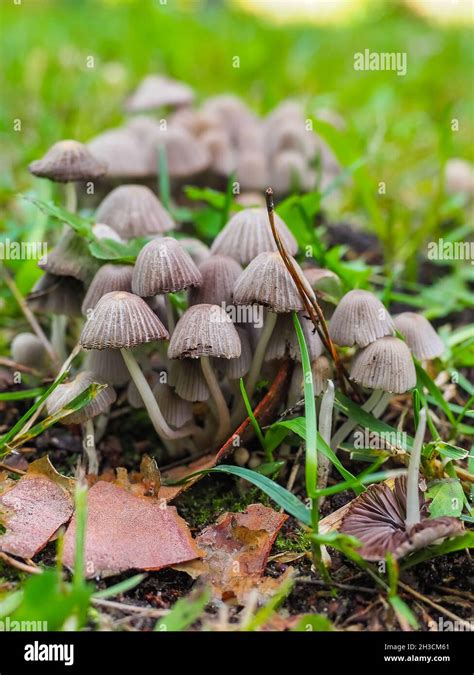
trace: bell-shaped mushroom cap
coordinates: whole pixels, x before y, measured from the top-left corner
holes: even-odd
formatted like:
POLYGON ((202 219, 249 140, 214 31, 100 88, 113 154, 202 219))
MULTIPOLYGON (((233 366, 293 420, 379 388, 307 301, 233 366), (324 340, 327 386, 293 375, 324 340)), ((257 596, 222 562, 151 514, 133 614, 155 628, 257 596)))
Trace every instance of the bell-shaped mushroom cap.
POLYGON ((267 160, 265 155, 262 151, 256 150, 245 150, 238 154, 236 169, 236 178, 242 190, 263 190, 268 184, 269 180, 268 173, 267 160))
MULTIPOLYGON (((233 216, 216 238, 211 247, 211 252, 215 254, 228 255, 244 265, 248 263, 261 253, 277 250, 272 234, 267 212, 265 208, 248 208, 242 210, 233 216)), ((297 242, 281 218, 275 213, 275 226, 287 252, 291 255, 295 255, 298 249, 297 242)))
POLYGON ((242 268, 237 261, 227 256, 213 255, 206 260, 199 266, 199 270, 202 276, 202 281, 200 287, 191 290, 189 296, 190 305, 200 304, 231 305, 233 300, 233 292, 236 281, 242 272, 242 268))
POLYGON ((92 231, 94 235, 97 239, 110 239, 123 244, 125 240, 112 228, 110 226, 103 223, 97 223, 92 226, 92 231))
MULTIPOLYGON (((298 290, 279 253, 262 253, 255 258, 242 273, 235 284, 234 293, 234 302, 238 305, 260 304, 274 312, 283 313, 303 310, 304 306, 298 290)), ((303 273, 297 262, 293 259, 293 264, 308 292, 313 293, 309 285, 305 280, 303 273)))
POLYGON ((190 237, 185 237, 178 240, 180 245, 187 251, 197 266, 198 266, 212 255, 211 254, 209 247, 198 239, 190 237))
POLYGON ((192 286, 198 286, 202 281, 202 276, 191 257, 175 238, 168 237, 154 239, 144 246, 138 255, 134 269, 132 283, 133 292, 143 297, 149 297, 154 295, 179 291, 192 286))
POLYGON ((54 249, 38 262, 38 266, 45 271, 56 276, 63 276, 74 277, 88 285, 96 273, 100 266, 100 262, 91 255, 86 240, 72 230, 68 229, 61 237, 54 249))
POLYGON ((46 273, 37 281, 27 298, 27 302, 31 309, 36 312, 47 313, 69 316, 81 316, 81 305, 84 295, 84 287, 83 283, 73 277, 61 276, 46 273))
POLYGON ((107 178, 142 178, 156 174, 156 171, 150 174, 148 158, 148 154, 139 143, 136 136, 127 128, 117 128, 106 131, 90 140, 88 144, 88 148, 103 164, 107 166, 107 178))
POLYGON ((351 346, 356 345, 363 347, 384 336, 393 336, 395 332, 393 321, 382 303, 371 292, 357 289, 349 292, 341 299, 330 321, 329 330, 332 341, 341 346, 351 346))
MULTIPOLYGON (((295 361, 301 362, 301 355, 296 333, 294 328, 292 316, 288 314, 283 314, 278 317, 276 326, 269 341, 265 355, 265 361, 277 360, 281 360, 288 357, 295 361)), ((302 313, 300 313, 299 318, 303 331, 308 350, 311 363, 322 354, 324 348, 318 333, 315 331, 313 322, 302 313)))
POLYGON ((127 238, 161 234, 174 228, 174 224, 172 218, 152 191, 144 185, 121 185, 109 193, 101 203, 97 211, 97 220, 105 223, 117 231, 120 236, 127 238))
POLYGON ((190 177, 203 171, 209 167, 211 160, 210 154, 206 146, 198 139, 194 137, 184 128, 170 125, 165 129, 158 129, 154 136, 150 140, 151 151, 149 158, 149 163, 150 167, 156 167, 158 163, 159 150, 162 146, 166 152, 167 166, 170 177, 175 178, 190 177))
POLYGON ((199 362, 195 359, 189 358, 176 361, 172 361, 169 370, 169 383, 175 390, 178 396, 183 399, 190 402, 205 401, 209 399, 210 393, 199 362))
POLYGON ((298 191, 309 187, 308 177, 310 172, 306 159, 301 153, 295 150, 286 150, 278 153, 275 157, 272 167, 272 176, 271 183, 275 192, 280 193, 285 193, 291 191, 298 191))
POLYGON ((463 531, 462 522, 452 517, 427 518, 427 509, 420 491, 420 500, 422 520, 408 530, 405 525, 407 496, 406 477, 397 477, 392 491, 387 484, 370 485, 365 492, 353 500, 340 528, 341 533, 357 537, 363 544, 358 552, 367 560, 374 561, 383 560, 389 551, 397 560, 418 549, 426 547, 437 540, 458 535, 463 531))
POLYGON ((90 350, 87 354, 84 363, 84 368, 88 371, 92 372, 98 381, 117 386, 122 386, 130 380, 130 374, 121 354, 120 351, 113 349, 104 349, 102 350, 90 350))
POLYGON ((165 328, 156 315, 143 299, 136 295, 123 291, 109 292, 99 300, 81 333, 80 342, 85 349, 94 349, 101 350, 109 348, 116 349, 129 349, 138 345, 158 340, 168 339, 169 335, 165 328))
POLYGON ((417 359, 422 360, 429 360, 441 356, 444 351, 444 344, 429 321, 422 315, 411 312, 404 312, 395 317, 394 321, 395 327, 404 338, 410 349, 417 359))
POLYGON ((168 358, 198 358, 202 356, 211 356, 229 359, 240 357, 241 351, 241 345, 239 336, 233 323, 222 307, 210 304, 201 304, 190 307, 180 318, 172 335, 168 350, 168 358))
POLYGON ((322 355, 312 362, 312 371, 315 395, 318 396, 326 390, 328 381, 332 376, 332 367, 330 362, 326 356, 322 355))
POLYGON ((64 140, 54 144, 47 152, 42 159, 34 161, 29 165, 29 171, 36 176, 47 178, 56 182, 64 182, 90 180, 98 178, 102 176, 106 173, 107 168, 105 164, 95 157, 88 147, 78 141, 72 140, 64 140))
POLYGON ((46 354, 45 347, 39 338, 34 334, 27 332, 16 335, 11 344, 10 348, 12 359, 16 362, 23 365, 33 367, 40 368, 44 362, 46 354))
POLYGON ((261 192, 242 192, 236 196, 234 201, 238 204, 244 208, 254 208, 265 207, 265 198, 261 192))
MULTIPOLYGON (((46 400, 46 406, 48 415, 52 415, 68 404, 88 388, 92 383, 96 382, 93 373, 85 371, 80 373, 72 380, 63 384, 58 385, 46 400)), ((80 410, 70 414, 61 419, 61 422, 65 424, 80 424, 106 411, 116 399, 116 393, 112 387, 108 386, 97 393, 94 399, 91 401, 80 410)))
POLYGON ((205 111, 188 108, 181 108, 172 113, 170 120, 171 124, 184 128, 194 136, 201 136, 211 130, 223 130, 219 119, 216 115, 205 111))
POLYGON ((270 138, 268 143, 270 156, 275 157, 279 154, 288 151, 293 151, 309 159, 313 158, 315 154, 317 142, 313 132, 305 129, 305 119, 296 121, 287 121, 282 123, 273 133, 270 138))
POLYGON ((210 168, 216 173, 223 176, 229 176, 236 167, 236 157, 229 138, 225 131, 217 128, 208 130, 200 136, 200 140, 207 149, 210 156, 210 168))
POLYGON ((351 379, 363 386, 376 390, 378 389, 388 392, 398 394, 404 393, 416 386, 416 371, 410 351, 406 344, 401 340, 395 337, 385 337, 377 340, 358 352, 353 362, 351 373, 351 379))
POLYGON ((342 287, 340 279, 333 271, 312 266, 303 267, 304 275, 313 289, 314 290, 323 292, 335 297, 339 297, 342 287))
POLYGON ((252 351, 249 336, 246 330, 240 327, 236 327, 241 343, 241 355, 237 358, 226 360, 220 359, 216 365, 229 380, 235 380, 245 376, 250 369, 252 358, 252 351))
POLYGON ((193 415, 191 402, 185 400, 179 397, 167 383, 157 383, 153 389, 153 392, 164 417, 168 424, 177 429, 183 427, 187 422, 191 420, 193 415))
POLYGON ((133 93, 126 102, 125 107, 128 112, 136 113, 163 107, 176 107, 190 105, 194 99, 193 89, 185 84, 167 77, 155 75, 149 75, 144 78, 133 93))
POLYGON ((98 270, 91 283, 82 304, 82 313, 87 317, 88 311, 93 310, 100 298, 107 293, 114 291, 124 291, 131 292, 132 288, 133 265, 125 265, 105 264, 98 270))
POLYGON ((241 99, 236 96, 224 94, 209 98, 205 102, 203 106, 203 111, 217 118, 230 137, 233 143, 237 143, 241 128, 247 125, 255 122, 255 116, 249 109, 241 99))

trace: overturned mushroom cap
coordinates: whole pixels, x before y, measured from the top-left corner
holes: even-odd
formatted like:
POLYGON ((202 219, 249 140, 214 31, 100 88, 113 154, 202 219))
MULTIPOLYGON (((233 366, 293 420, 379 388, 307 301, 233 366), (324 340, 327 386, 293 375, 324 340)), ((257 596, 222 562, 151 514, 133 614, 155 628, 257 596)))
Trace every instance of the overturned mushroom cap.
POLYGON ((73 140, 65 140, 54 144, 47 152, 42 159, 34 161, 29 165, 29 171, 36 176, 43 177, 58 182, 64 182, 88 180, 95 179, 104 175, 107 168, 105 164, 95 157, 88 147, 77 141, 73 140))
POLYGON ((100 266, 100 262, 91 255, 86 240, 72 230, 68 229, 61 237, 54 249, 50 252, 38 262, 38 266, 45 271, 56 276, 64 276, 73 277, 87 284, 91 281, 100 266))
POLYGON ((416 371, 410 351, 406 344, 401 340, 395 337, 384 337, 373 342, 359 352, 354 359, 351 372, 351 379, 363 386, 373 389, 377 389, 396 394, 404 393, 416 386, 416 371))
POLYGON ((211 253, 209 247, 198 239, 190 237, 185 237, 178 240, 183 248, 187 251, 195 263, 198 267, 202 262, 210 257, 211 253))
POLYGON ((99 239, 110 239, 123 244, 125 240, 112 228, 110 226, 103 223, 97 223, 92 226, 92 231, 95 237, 99 239))
POLYGON ((127 238, 161 234, 174 228, 173 220, 156 196, 148 187, 139 185, 122 185, 110 192, 101 203, 97 211, 97 220, 105 223, 117 231, 120 236, 127 238))
POLYGON ((13 361, 26 366, 41 368, 46 356, 45 347, 39 338, 34 334, 26 332, 16 335, 11 344, 10 349, 13 361))
POLYGON ((171 362, 169 370, 169 383, 175 390, 178 396, 183 399, 190 402, 205 401, 209 399, 210 393, 200 365, 198 361, 192 358, 177 360, 171 362))
POLYGON ((59 315, 72 316, 81 316, 81 305, 84 295, 84 284, 73 277, 61 276, 46 273, 37 281, 27 299, 28 304, 35 312, 51 313, 59 315))
POLYGON ((107 166, 107 178, 141 178, 156 174, 156 171, 150 174, 148 163, 148 153, 143 150, 134 134, 128 128, 119 128, 109 130, 95 137, 88 143, 88 147, 95 156, 107 166))
POLYGON ((250 369, 252 358, 252 351, 248 333, 244 328, 236 327, 241 343, 241 355, 237 358, 226 360, 220 358, 216 364, 217 368, 230 380, 235 380, 245 376, 250 369))
POLYGON ((201 274, 190 256, 177 240, 170 237, 160 237, 154 239, 144 246, 138 255, 134 269, 132 283, 133 292, 143 297, 149 297, 154 295, 179 291, 192 286, 199 286, 202 280, 201 274))
POLYGON ((240 357, 241 351, 241 345, 239 336, 234 325, 224 309, 220 306, 208 304, 199 304, 191 307, 184 313, 178 322, 171 338, 168 350, 168 358, 198 358, 202 356, 211 356, 229 359, 240 357))
MULTIPOLYGON (((295 361, 301 362, 301 354, 296 333, 294 327, 292 315, 286 314, 282 314, 277 318, 277 323, 268 344, 265 356, 265 361, 278 360, 284 359, 288 357, 295 361)), ((323 345, 319 336, 314 327, 313 323, 310 319, 305 317, 304 313, 299 313, 299 320, 302 327, 311 363, 323 353, 323 345)))
POLYGON ((263 190, 269 182, 268 174, 267 159, 263 151, 257 150, 245 150, 238 154, 236 169, 236 178, 242 190, 263 190))
POLYGON ((143 299, 136 295, 123 291, 109 292, 100 299, 82 331, 80 341, 84 348, 101 350, 109 348, 116 349, 129 349, 141 344, 169 338, 169 334, 159 319, 143 299))
POLYGON ((357 537, 362 543, 359 553, 367 560, 374 561, 383 560, 389 551, 397 560, 418 549, 424 548, 439 540, 458 535, 463 531, 462 522, 452 517, 427 518, 426 505, 420 492, 420 504, 422 508, 422 520, 408 530, 405 525, 407 496, 406 477, 397 477, 392 491, 386 483, 372 485, 353 501, 342 523, 340 532, 357 537))
POLYGON ((180 127, 174 127, 170 125, 165 129, 159 129, 150 141, 151 149, 151 155, 149 158, 150 168, 157 166, 160 146, 164 148, 167 162, 167 167, 170 177, 175 178, 188 177, 201 172, 208 168, 211 161, 211 157, 207 147, 185 129, 180 127))
POLYGON ((106 264, 100 268, 92 280, 82 304, 82 314, 87 315, 88 311, 93 309, 101 297, 107 293, 114 291, 124 291, 131 292, 132 288, 133 265, 122 265, 106 264))
MULTIPOLYGON (((266 208, 247 208, 234 215, 215 239, 210 251, 214 254, 228 255, 232 257, 243 265, 247 264, 261 253, 277 250, 273 237, 266 208)), ((296 241, 284 222, 279 216, 275 213, 275 226, 289 255, 295 255, 298 249, 296 241)))
POLYGON ((236 281, 242 272, 242 268, 236 260, 227 256, 213 255, 208 258, 199 266, 199 270, 202 276, 202 281, 200 287, 191 290, 189 299, 191 305, 206 303, 226 306, 232 304, 233 292, 236 281))
POLYGON ((153 389, 153 392, 164 417, 168 424, 177 429, 183 426, 192 419, 192 403, 179 397, 167 383, 157 383, 153 389))
POLYGON ((391 336, 395 333, 393 321, 382 303, 371 292, 357 289, 347 293, 339 302, 330 321, 329 330, 331 338, 338 346, 351 346, 355 344, 360 347, 364 347, 374 341, 385 336, 391 336))
POLYGON ((91 350, 87 353, 84 364, 85 369, 93 373, 94 377, 98 377, 98 381, 106 383, 111 385, 122 386, 130 380, 130 374, 121 354, 117 349, 104 349, 102 350, 91 350))
POLYGON ((194 94, 191 88, 185 84, 167 77, 155 75, 149 75, 144 78, 133 93, 126 102, 125 107, 128 112, 141 112, 158 108, 165 106, 175 107, 188 105, 192 103, 194 99, 194 94))
POLYGON ((395 327, 404 338, 410 349, 417 359, 422 360, 432 359, 441 356, 444 351, 444 344, 429 321, 422 315, 410 312, 405 312, 395 317, 394 321, 395 327))
MULTIPOLYGON (((52 415, 68 404, 88 388, 95 381, 93 373, 85 371, 78 374, 73 380, 57 386, 47 399, 46 404, 48 415, 52 415)), ((106 411, 116 399, 116 393, 112 387, 108 386, 97 393, 94 399, 91 401, 80 410, 70 414, 60 420, 65 424, 80 424, 106 411)))
MULTIPOLYGON (((284 313, 303 310, 304 306, 297 288, 279 253, 260 253, 248 266, 242 273, 235 284, 234 293, 234 302, 238 305, 260 304, 277 313, 284 313)), ((307 288, 308 293, 312 294, 312 290, 306 281, 297 262, 293 259, 293 264, 303 284, 307 288)))

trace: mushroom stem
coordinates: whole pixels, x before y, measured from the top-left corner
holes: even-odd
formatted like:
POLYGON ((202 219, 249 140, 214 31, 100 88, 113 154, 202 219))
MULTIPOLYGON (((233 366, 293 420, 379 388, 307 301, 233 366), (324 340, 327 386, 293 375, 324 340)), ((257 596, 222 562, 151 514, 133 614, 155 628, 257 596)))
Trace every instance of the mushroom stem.
POLYGON ((378 419, 382 416, 385 411, 392 397, 392 393, 388 392, 383 392, 383 393, 379 400, 376 404, 372 410, 372 415, 378 419))
POLYGON ((94 475, 98 475, 99 463, 95 443, 95 437, 94 424, 92 419, 88 419, 83 425, 83 448, 87 457, 88 473, 94 475))
POLYGON ((419 482, 419 470, 424 437, 426 426, 426 409, 421 409, 419 416, 419 421, 410 457, 407 481, 407 493, 406 516, 405 524, 407 529, 420 522, 419 482))
POLYGON ((221 390, 212 365, 208 356, 201 356, 200 360, 202 369, 207 385, 215 403, 217 411, 218 427, 216 437, 217 443, 227 438, 230 433, 231 425, 229 410, 226 402, 221 390))
POLYGON ((165 446, 169 449, 165 439, 174 439, 183 438, 193 433, 193 428, 189 427, 183 427, 177 430, 173 430, 167 423, 162 413, 154 395, 133 354, 130 350, 125 349, 121 349, 122 356, 141 397, 149 415, 151 421, 157 433, 164 441, 165 446))
MULTIPOLYGON (((339 446, 357 425, 357 421, 349 418, 338 430, 333 437, 330 445, 331 449, 336 450, 339 446)), ((382 390, 374 390, 371 395, 363 405, 361 406, 364 411, 369 412, 376 406, 383 396, 382 390)))
POLYGON ((77 197, 76 188, 74 182, 66 182, 65 185, 65 200, 66 210, 71 213, 76 213, 77 207, 77 197))
MULTIPOLYGON (((322 439, 329 445, 331 437, 334 401, 335 397, 335 390, 333 381, 328 379, 327 386, 322 399, 319 417, 319 429, 322 439)), ((328 478, 330 467, 330 461, 328 457, 322 453, 318 451, 318 489, 324 489, 327 485, 328 478)), ((323 502, 320 499, 320 504, 323 502)))
POLYGON ((55 353, 57 354, 62 363, 66 358, 66 334, 67 316, 54 314, 53 313, 51 327, 51 344, 55 353))
POLYGON ((250 369, 245 382, 246 389, 249 400, 251 400, 253 395, 256 383, 261 370, 266 350, 277 320, 277 314, 269 311, 266 316, 263 328, 257 344, 250 369))
POLYGON ((167 328, 170 335, 173 333, 175 326, 175 319, 174 315, 173 306, 169 297, 169 295, 165 295, 166 318, 167 324, 167 328))

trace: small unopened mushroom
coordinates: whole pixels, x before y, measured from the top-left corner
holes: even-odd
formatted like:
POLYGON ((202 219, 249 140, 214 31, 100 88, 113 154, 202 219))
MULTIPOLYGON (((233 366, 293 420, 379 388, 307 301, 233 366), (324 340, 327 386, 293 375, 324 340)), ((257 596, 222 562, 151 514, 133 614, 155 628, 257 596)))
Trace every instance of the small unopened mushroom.
POLYGON ((169 344, 168 355, 170 359, 199 358, 204 376, 216 406, 218 418, 218 428, 215 439, 219 443, 230 433, 230 416, 227 404, 221 390, 211 362, 210 357, 222 359, 235 359, 241 355, 241 345, 239 336, 230 318, 222 308, 216 305, 202 304, 190 307, 182 316, 178 322, 169 344))
POLYGON ((96 216, 98 221, 105 223, 117 231, 120 236, 126 239, 144 236, 159 235, 174 228, 173 220, 154 193, 146 186, 129 184, 120 186, 111 191, 100 204, 96 216))
POLYGON ((80 342, 85 349, 120 349, 124 360, 142 398, 151 420, 158 434, 164 439, 182 438, 189 433, 189 429, 172 430, 166 422, 150 387, 131 349, 141 344, 168 339, 169 335, 164 326, 142 298, 130 293, 119 291, 106 294, 99 301, 85 325, 81 334, 80 342))
POLYGON ((15 336, 10 346, 11 355, 13 360, 18 363, 26 366, 33 367, 39 370, 43 367, 46 356, 45 348, 41 340, 35 334, 24 332, 15 336))
POLYGON ((29 171, 36 176, 49 179, 55 182, 66 183, 66 208, 71 212, 76 212, 77 199, 74 182, 97 179, 105 174, 107 169, 106 165, 97 159, 85 145, 75 140, 64 140, 54 144, 47 152, 42 159, 34 161, 29 165, 29 171))
POLYGON ((190 105, 194 99, 194 94, 192 90, 188 85, 173 79, 159 75, 148 75, 141 81, 136 89, 126 102, 125 107, 128 112, 137 113, 157 109, 164 107, 178 107, 190 105))
POLYGON ((170 237, 160 237, 154 239, 144 246, 138 256, 134 268, 132 282, 132 288, 134 293, 142 297, 149 297, 164 293, 167 306, 168 329, 171 333, 174 328, 174 321, 173 310, 167 294, 180 291, 193 286, 199 286, 202 281, 202 275, 190 256, 177 240, 170 237))
POLYGON ((351 506, 343 519, 340 529, 342 533, 357 537, 362 543, 359 553, 368 561, 383 561, 389 551, 397 560, 415 551, 447 538, 462 534, 463 526, 461 521, 452 517, 429 518, 423 496, 419 489, 419 465, 426 420, 424 409, 420 414, 419 424, 411 453, 408 473, 408 477, 396 477, 393 491, 386 483, 373 485, 351 502, 351 506))
MULTIPOLYGON (((83 445, 88 461, 89 473, 98 474, 98 461, 95 443, 95 436, 93 418, 107 411, 116 399, 116 393, 112 387, 108 386, 98 392, 94 399, 81 409, 68 415, 61 419, 62 424, 83 424, 83 445)), ((95 380, 94 373, 85 371, 80 373, 71 381, 58 385, 48 398, 46 404, 48 415, 53 415, 71 402, 89 387, 95 380)))
POLYGON ((98 271, 92 280, 82 304, 82 311, 83 315, 87 316, 89 312, 93 310, 100 298, 107 293, 114 291, 124 291, 131 292, 132 288, 133 265, 124 265, 104 264, 98 271))
POLYGON ((189 299, 190 305, 197 304, 214 304, 226 307, 231 305, 233 300, 233 292, 236 281, 242 272, 242 268, 236 260, 228 256, 212 255, 199 265, 199 270, 202 276, 202 280, 199 287, 191 289, 189 295, 189 299))
POLYGON ((367 291, 356 289, 343 296, 335 310, 329 325, 329 330, 332 341, 340 346, 354 346, 365 347, 376 340, 385 336, 393 336, 395 332, 393 322, 388 312, 380 301, 371 293, 367 291))
MULTIPOLYGON (((268 344, 276 324, 278 314, 302 311, 304 307, 298 290, 279 253, 262 253, 253 259, 237 280, 234 290, 234 302, 238 305, 251 305, 258 304, 268 309, 263 329, 262 329, 254 355, 253 361, 246 382, 246 386, 249 399, 253 394, 254 390, 262 365, 268 344)), ((308 293, 312 295, 312 290, 306 282, 297 262, 293 259, 293 264, 303 284, 307 286, 308 293)))
MULTIPOLYGON (((216 254, 231 256, 242 265, 246 265, 260 254, 264 252, 276 251, 276 245, 274 241, 266 209, 262 208, 248 208, 242 210, 233 216, 216 238, 211 247, 211 253, 216 254)), ((297 242, 281 218, 275 213, 275 226, 289 255, 295 255, 298 249, 297 242)))
POLYGON ((429 321, 422 315, 411 312, 404 312, 394 318, 395 327, 404 338, 408 346, 416 358, 423 362, 440 356, 444 353, 444 344, 429 321))

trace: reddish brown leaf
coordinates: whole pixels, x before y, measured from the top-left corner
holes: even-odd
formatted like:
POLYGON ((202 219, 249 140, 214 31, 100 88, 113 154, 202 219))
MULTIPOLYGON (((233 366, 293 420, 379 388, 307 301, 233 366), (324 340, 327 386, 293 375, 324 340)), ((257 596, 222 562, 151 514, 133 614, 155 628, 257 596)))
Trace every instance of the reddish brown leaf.
POLYGON ((267 578, 263 577, 269 554, 275 539, 287 516, 277 512, 260 504, 252 504, 242 513, 224 513, 215 524, 208 527, 197 537, 196 542, 207 555, 200 566, 191 562, 191 570, 195 575, 198 571, 205 581, 211 584, 215 595, 223 599, 237 598, 241 601, 249 591, 261 585, 263 591, 267 578))
POLYGON ((0 520, 7 530, 0 538, 0 550, 24 558, 31 558, 46 545, 60 527, 69 520, 73 512, 73 500, 71 494, 72 481, 57 473, 46 456, 32 463, 23 477, 0 496, 0 520))
MULTIPOLYGON (((176 508, 168 505, 164 500, 136 495, 112 483, 99 481, 88 492, 88 515, 85 548, 85 564, 87 577, 107 576, 131 569, 156 570, 200 557, 202 553, 197 547, 184 520, 177 513, 176 508)), ((74 559, 75 537, 75 518, 73 518, 65 536, 64 563, 72 569, 74 559)))

